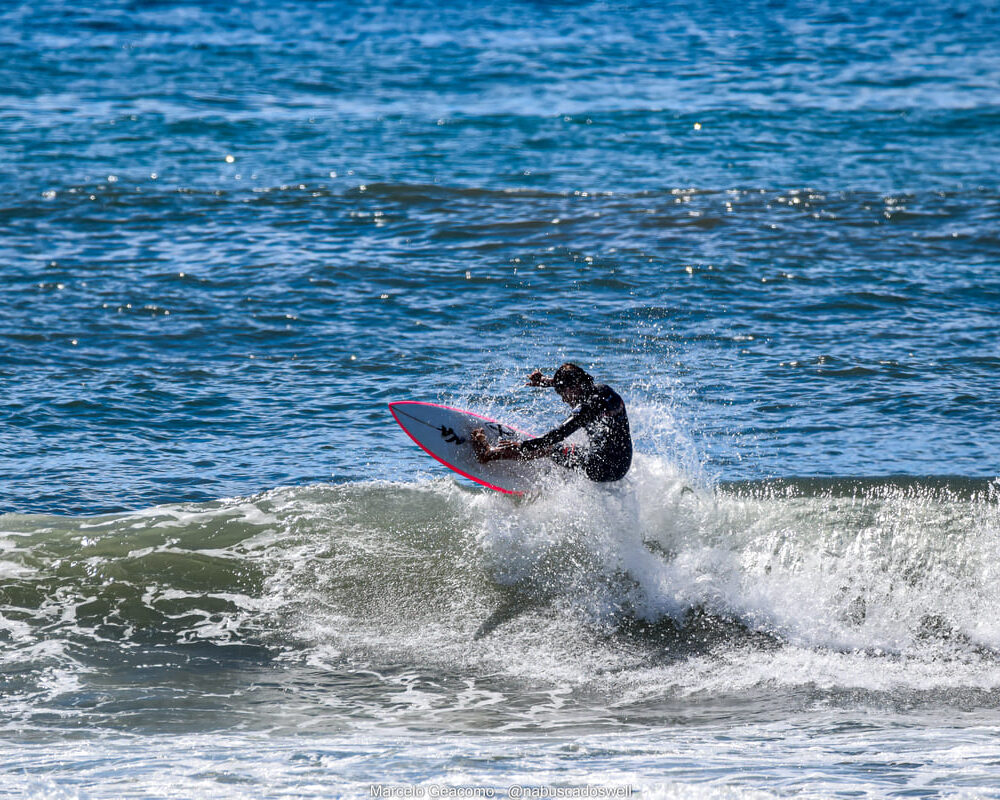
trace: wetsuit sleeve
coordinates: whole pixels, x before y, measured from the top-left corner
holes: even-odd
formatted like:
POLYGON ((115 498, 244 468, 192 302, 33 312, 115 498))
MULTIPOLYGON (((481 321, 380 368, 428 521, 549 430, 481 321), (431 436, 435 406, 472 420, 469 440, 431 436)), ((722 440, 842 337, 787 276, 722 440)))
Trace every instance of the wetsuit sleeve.
POLYGON ((600 409, 585 403, 580 409, 572 414, 563 424, 542 436, 522 442, 521 451, 528 455, 533 455, 542 450, 549 448, 562 441, 581 428, 593 421, 600 413, 600 409))
POLYGON ((528 455, 533 455, 540 451, 547 449, 568 437, 583 426, 585 422, 580 413, 573 413, 563 424, 542 436, 527 440, 521 443, 521 451, 528 455))

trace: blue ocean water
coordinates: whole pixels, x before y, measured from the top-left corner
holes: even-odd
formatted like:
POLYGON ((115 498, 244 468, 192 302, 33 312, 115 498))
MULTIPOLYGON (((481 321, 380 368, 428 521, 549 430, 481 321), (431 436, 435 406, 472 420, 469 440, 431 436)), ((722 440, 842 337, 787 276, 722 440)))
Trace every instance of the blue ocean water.
POLYGON ((368 797, 371 782, 472 786, 616 784, 652 797, 991 795, 997 783, 996 712, 1000 707, 997 411, 1000 401, 1000 11, 994 3, 582 2, 219 2, 15 0, 0 4, 0 731, 0 795, 35 797, 368 797), (562 418, 556 399, 522 385, 528 371, 575 360, 626 397, 638 455, 633 474, 610 494, 569 482, 538 500, 510 501, 456 481, 409 442, 385 409, 397 398, 453 403, 539 431, 562 418), (511 612, 488 638, 471 637, 496 609, 511 612))

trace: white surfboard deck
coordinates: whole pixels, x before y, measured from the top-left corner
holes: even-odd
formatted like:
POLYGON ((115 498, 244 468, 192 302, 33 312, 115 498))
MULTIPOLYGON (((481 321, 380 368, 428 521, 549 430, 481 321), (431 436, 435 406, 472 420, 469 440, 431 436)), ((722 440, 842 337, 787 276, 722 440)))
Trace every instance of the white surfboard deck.
POLYGON ((482 464, 476 458, 469 436, 474 429, 482 428, 491 445, 500 440, 533 438, 530 434, 476 413, 437 404, 415 401, 397 401, 389 404, 389 408, 396 421, 417 445, 438 461, 457 473, 490 489, 509 494, 522 494, 537 486, 541 471, 537 463, 513 461, 495 461, 482 464))

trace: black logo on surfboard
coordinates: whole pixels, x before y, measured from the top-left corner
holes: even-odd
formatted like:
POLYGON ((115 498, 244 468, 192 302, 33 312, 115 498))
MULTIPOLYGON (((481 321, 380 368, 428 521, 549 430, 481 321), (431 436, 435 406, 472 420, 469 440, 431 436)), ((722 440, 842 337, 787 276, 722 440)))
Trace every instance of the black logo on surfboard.
POLYGON ((466 439, 460 436, 450 427, 442 425, 439 429, 443 439, 447 442, 452 443, 457 445, 461 445, 465 443, 466 439))

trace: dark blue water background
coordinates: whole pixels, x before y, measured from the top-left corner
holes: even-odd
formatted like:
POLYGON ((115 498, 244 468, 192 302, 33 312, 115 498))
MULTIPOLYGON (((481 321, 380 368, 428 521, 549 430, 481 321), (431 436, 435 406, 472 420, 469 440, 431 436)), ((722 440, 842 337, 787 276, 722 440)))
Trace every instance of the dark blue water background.
POLYGON ((96 2, 85 5, 46 0, 0 6, 0 510, 81 512, 250 493, 283 484, 412 478, 435 468, 393 428, 385 402, 406 397, 503 408, 542 427, 558 418, 557 403, 515 387, 522 372, 573 358, 621 390, 635 410, 639 448, 669 458, 674 450, 712 479, 737 480, 781 476, 933 475, 992 476, 998 473, 1000 258, 1000 14, 993 3, 494 3, 96 2), (672 419, 673 436, 655 434, 657 417, 672 419))

